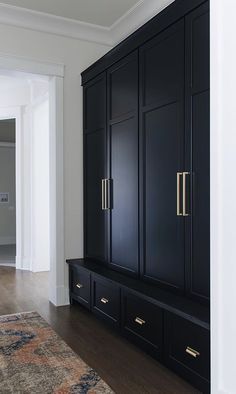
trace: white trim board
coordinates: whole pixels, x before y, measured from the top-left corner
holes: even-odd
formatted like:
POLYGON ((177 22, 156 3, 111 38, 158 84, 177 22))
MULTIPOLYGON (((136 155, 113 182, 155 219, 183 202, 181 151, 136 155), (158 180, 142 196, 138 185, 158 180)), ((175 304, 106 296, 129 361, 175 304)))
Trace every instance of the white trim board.
POLYGON ((0 23, 29 29, 63 36, 78 39, 89 41, 110 46, 114 46, 115 45, 160 12, 175 0, 140 0, 120 18, 113 24, 109 27, 102 26, 62 17, 11 5, 0 3, 0 23))

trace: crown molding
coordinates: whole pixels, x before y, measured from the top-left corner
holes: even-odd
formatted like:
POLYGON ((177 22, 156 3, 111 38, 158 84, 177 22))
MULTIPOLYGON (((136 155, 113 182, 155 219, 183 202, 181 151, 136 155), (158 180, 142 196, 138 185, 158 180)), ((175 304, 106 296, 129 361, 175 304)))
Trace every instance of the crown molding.
POLYGON ((84 40, 106 45, 111 47, 114 46, 160 12, 175 0, 140 0, 137 4, 130 9, 110 27, 106 27, 66 18, 24 8, 0 3, 0 23, 29 29, 58 35, 71 38, 84 40))
POLYGON ((8 5, 0 3, 0 23, 29 29, 58 35, 72 38, 85 40, 107 45, 112 45, 109 28, 83 22, 67 18, 65 18, 49 14, 20 7, 8 5))

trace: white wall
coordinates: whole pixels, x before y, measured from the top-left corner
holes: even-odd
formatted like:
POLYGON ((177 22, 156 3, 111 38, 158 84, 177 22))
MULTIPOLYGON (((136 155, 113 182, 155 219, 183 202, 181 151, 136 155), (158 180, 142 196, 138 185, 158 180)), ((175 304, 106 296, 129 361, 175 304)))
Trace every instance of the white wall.
POLYGON ((235 311, 236 297, 236 198, 236 101, 235 97, 236 85, 236 53, 235 49, 236 37, 236 27, 235 23, 236 7, 236 0, 213 0, 211 4, 211 137, 211 315, 212 337, 212 394, 236 394, 236 370, 235 365, 236 343, 236 315, 235 311))
POLYGON ((0 146, 0 192, 9 192, 9 203, 0 203, 0 245, 14 244, 16 239, 16 226, 15 203, 15 147, 4 147, 0 146))
POLYGON ((8 53, 12 55, 21 56, 45 62, 61 63, 65 65, 64 90, 64 168, 65 228, 65 258, 81 257, 83 254, 83 205, 82 201, 83 197, 82 179, 83 175, 82 158, 83 153, 82 142, 82 89, 80 85, 80 74, 83 70, 109 50, 110 48, 107 46, 45 33, 37 32, 1 24, 0 27, 0 36, 5 38, 0 43, 0 52, 8 53))

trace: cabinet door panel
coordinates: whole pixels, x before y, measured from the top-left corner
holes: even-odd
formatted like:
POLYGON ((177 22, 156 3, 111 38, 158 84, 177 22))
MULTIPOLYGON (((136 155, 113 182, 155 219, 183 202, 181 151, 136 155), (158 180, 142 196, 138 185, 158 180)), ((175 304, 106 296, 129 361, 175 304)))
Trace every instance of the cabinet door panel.
POLYGON ((176 216, 176 172, 181 166, 181 161, 182 137, 179 128, 179 107, 178 103, 174 103, 149 112, 145 116, 145 138, 146 142, 145 157, 145 210, 146 214, 145 229, 145 276, 156 279, 165 283, 182 288, 184 287, 184 260, 183 237, 183 219, 176 216))
POLYGON ((186 257, 187 267, 187 288, 188 294, 199 299, 206 300, 209 298, 210 290, 210 120, 209 69, 209 8, 208 4, 204 4, 192 13, 186 19, 186 69, 187 73, 186 88, 186 135, 187 147, 186 160, 188 168, 191 168, 192 179, 191 198, 191 215, 186 221, 186 239, 187 253, 186 257))
POLYGON ((136 53, 133 55, 116 67, 113 68, 110 72, 110 119, 115 119, 115 118, 137 110, 137 96, 133 93, 137 91, 137 57, 136 53))
POLYGON ((106 74, 102 75, 85 85, 84 92, 85 107, 84 108, 84 215, 85 241, 84 245, 85 251, 85 257, 94 258, 99 260, 106 261, 107 257, 106 222, 106 213, 102 209, 102 189, 101 187, 102 179, 106 178, 106 101, 105 97, 106 87, 106 74))
POLYGON ((109 260, 112 267, 119 270, 123 270, 131 274, 136 275, 139 269, 139 237, 138 222, 139 218, 138 203, 139 194, 138 183, 138 53, 135 51, 108 70, 108 95, 109 149, 109 174, 112 190, 111 194, 112 204, 110 214, 109 228, 110 242, 110 256, 109 260))
POLYGON ((116 124, 111 127, 110 135, 111 143, 111 175, 113 187, 113 202, 111 214, 111 260, 112 264, 128 269, 126 270, 136 271, 138 258, 138 173, 137 169, 138 157, 138 131, 136 127, 135 119, 132 118, 116 124))
POLYGON ((183 291, 185 280, 184 249, 184 219, 177 215, 176 208, 177 203, 176 182, 177 172, 182 172, 184 167, 184 24, 182 20, 171 27, 141 48, 140 57, 140 69, 141 89, 140 97, 141 109, 140 122, 142 133, 140 156, 143 162, 140 183, 143 187, 143 194, 141 191, 141 224, 143 243, 142 260, 142 274, 146 279, 158 282, 160 284, 183 291))
POLYGON ((106 234, 105 227, 105 215, 102 209, 101 181, 105 176, 106 138, 104 129, 103 129, 90 133, 85 134, 85 160, 86 182, 85 198, 86 218, 86 257, 95 258, 101 260, 105 260, 106 252, 106 242, 105 238, 106 234))

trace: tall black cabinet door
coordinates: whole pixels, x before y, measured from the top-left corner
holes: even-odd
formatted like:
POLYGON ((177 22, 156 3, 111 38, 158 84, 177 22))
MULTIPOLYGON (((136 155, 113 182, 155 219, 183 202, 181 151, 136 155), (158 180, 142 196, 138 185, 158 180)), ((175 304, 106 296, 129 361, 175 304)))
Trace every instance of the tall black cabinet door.
POLYGON ((140 124, 142 132, 140 154, 142 160, 140 184, 143 191, 141 195, 141 232, 143 241, 142 260, 142 276, 147 279, 180 291, 184 289, 185 276, 184 253, 184 222, 183 217, 177 215, 177 187, 176 183, 177 173, 183 171, 184 165, 184 21, 182 20, 166 30, 141 48, 140 53, 140 79, 141 83, 140 102, 140 124))
POLYGON ((187 152, 186 157, 186 167, 191 169, 191 215, 186 220, 186 237, 187 253, 186 257, 187 277, 187 287, 188 294, 203 300, 209 299, 210 287, 210 139, 209 80, 210 75, 209 64, 209 5, 206 3, 190 14, 186 19, 186 143, 187 152))
POLYGON ((107 212, 102 209, 102 179, 107 178, 106 167, 106 75, 105 73, 86 84, 84 88, 84 203, 85 239, 84 241, 85 257, 92 258, 103 261, 107 261, 107 249, 106 218, 107 212))
POLYGON ((134 52, 108 70, 108 113, 109 135, 109 176, 111 180, 111 205, 109 226, 110 254, 109 263, 114 269, 123 270, 135 275, 138 273, 139 260, 138 235, 138 53, 134 52))

